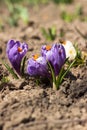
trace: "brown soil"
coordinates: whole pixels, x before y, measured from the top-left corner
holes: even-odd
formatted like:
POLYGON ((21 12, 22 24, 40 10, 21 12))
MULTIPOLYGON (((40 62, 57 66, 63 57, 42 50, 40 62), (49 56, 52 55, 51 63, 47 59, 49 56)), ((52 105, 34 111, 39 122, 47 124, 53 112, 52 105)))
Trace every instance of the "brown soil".
MULTIPOLYGON (((8 83, 4 83, 0 84, 0 130, 87 130, 87 64, 86 64, 82 67, 73 68, 70 74, 66 77, 64 81, 61 85, 59 91, 54 91, 51 87, 50 85, 43 84, 37 85, 35 81, 35 79, 29 77, 29 79, 23 80, 25 79, 16 80, 8 73, 0 61, 0 80, 2 79, 3 75, 6 76, 9 74, 9 77, 8 77, 10 81, 8 83)), ((51 44, 58 41, 60 39, 59 34, 60 34, 60 30, 63 29, 65 33, 65 34, 64 38, 69 40, 73 42, 77 42, 80 49, 83 50, 87 51, 87 40, 84 40, 78 33, 75 29, 75 26, 79 28, 83 34, 87 34, 87 23, 83 22, 78 19, 75 20, 71 23, 65 23, 60 17, 60 6, 50 3, 50 4, 34 8, 29 8, 30 17, 30 21, 29 25, 24 25, 20 20, 18 27, 9 27, 8 25, 4 25, 4 29, 0 33, 0 59, 5 61, 9 63, 6 56, 6 44, 9 39, 12 39, 19 40, 22 42, 27 42, 29 46, 29 50, 27 55, 28 59, 32 54, 36 53, 40 53, 40 49, 43 44, 51 44), (53 26, 51 25, 55 25, 57 30, 57 35, 56 39, 52 42, 47 42, 41 33, 41 27, 43 27, 47 28, 53 26)), ((81 4, 84 10, 84 13, 86 16, 87 12, 87 1, 83 0, 83 3, 81 0, 77 0, 71 5, 66 6, 66 10, 73 13, 77 4, 81 4)))

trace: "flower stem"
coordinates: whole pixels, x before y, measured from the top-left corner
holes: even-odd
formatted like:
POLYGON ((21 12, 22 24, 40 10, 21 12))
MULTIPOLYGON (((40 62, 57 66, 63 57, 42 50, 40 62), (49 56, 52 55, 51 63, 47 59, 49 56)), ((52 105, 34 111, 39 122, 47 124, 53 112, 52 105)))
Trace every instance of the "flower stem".
POLYGON ((53 83, 53 90, 57 90, 57 87, 54 81, 53 83))

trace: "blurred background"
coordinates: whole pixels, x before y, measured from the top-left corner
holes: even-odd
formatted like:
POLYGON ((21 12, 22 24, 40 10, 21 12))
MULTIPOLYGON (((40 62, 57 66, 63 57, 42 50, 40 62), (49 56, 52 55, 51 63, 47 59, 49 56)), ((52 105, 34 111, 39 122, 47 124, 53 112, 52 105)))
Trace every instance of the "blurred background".
MULTIPOLYGON (((50 5, 50 8, 49 6, 47 12, 44 12, 45 13, 43 17, 44 17, 45 20, 48 17, 52 16, 53 13, 53 18, 57 16, 57 14, 58 14, 60 18, 66 22, 71 22, 77 19, 81 20, 82 21, 87 21, 87 17, 85 13, 86 13, 84 9, 84 6, 87 2, 86 0, 56 0, 25 0, 27 1, 23 0, 0 0, 0 29, 2 29, 5 23, 9 24, 11 26, 17 26, 19 21, 25 22, 24 23, 24 24, 28 24, 30 20, 31 22, 32 17, 32 13, 34 10, 34 13, 40 13, 41 11, 43 12, 43 10, 41 9, 47 8, 48 5, 50 5), (54 8, 51 6, 53 3, 54 7, 54 8), (46 15, 50 14, 49 15, 49 16, 46 15), (74 7, 71 6, 73 5, 74 7), (51 15, 50 13, 51 11, 51 15)), ((49 19, 50 21, 50 18, 49 19)))
POLYGON ((30 41, 30 43, 36 44, 37 42, 41 44, 49 42, 56 42, 61 38, 68 39, 75 43, 75 42, 83 43, 84 43, 83 46, 84 49, 86 45, 83 40, 86 40, 87 38, 87 28, 86 30, 87 24, 87 0, 42 0, 0 0, 0 41, 7 43, 8 39, 16 39, 24 41, 30 41))

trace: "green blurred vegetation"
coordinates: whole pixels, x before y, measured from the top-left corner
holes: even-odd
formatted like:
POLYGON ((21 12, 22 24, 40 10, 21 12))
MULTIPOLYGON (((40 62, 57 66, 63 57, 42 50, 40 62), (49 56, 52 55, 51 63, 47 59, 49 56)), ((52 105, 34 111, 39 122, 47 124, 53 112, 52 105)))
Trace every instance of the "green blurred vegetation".
POLYGON ((22 5, 23 4, 18 4, 24 0, 19 1, 21 0, 8 0, 6 1, 5 2, 5 3, 7 6, 11 17, 8 18, 8 21, 10 25, 15 26, 18 24, 18 20, 21 19, 26 23, 28 23, 29 19, 28 12, 27 8, 22 5))
POLYGON ((58 4, 61 3, 70 4, 74 1, 72 0, 52 0, 53 2, 58 4))
MULTIPOLYGON (((27 7, 31 5, 32 6, 37 6, 41 4, 49 4, 47 3, 52 2, 56 4, 60 4, 62 5, 69 4, 73 3, 74 0, 25 0, 27 1, 23 0, 0 0, 0 5, 1 3, 6 5, 9 11, 10 17, 5 18, 7 19, 7 23, 8 23, 12 26, 16 26, 18 25, 18 21, 21 20, 25 23, 23 24, 28 24, 29 22, 29 14, 28 9, 27 7)), ((78 19, 82 21, 87 21, 87 17, 85 15, 84 17, 83 9, 81 5, 77 5, 76 8, 73 13, 67 12, 66 8, 64 11, 64 8, 61 12, 60 17, 66 22, 71 22, 75 20, 76 19, 78 19)), ((0 22, 0 30, 3 29, 3 23, 1 19, 0 22)), ((47 35, 46 31, 43 31, 45 35, 46 38, 47 36, 47 35)), ((52 28, 50 32, 49 30, 48 33, 52 32, 52 28)), ((62 31, 61 34, 62 35, 63 35, 62 31)), ((48 39, 50 39, 49 37, 48 39)), ((53 37, 52 39, 54 39, 53 37)))
POLYGON ((55 40, 56 36, 57 36, 56 31, 57 33, 56 28, 57 27, 53 26, 52 27, 47 29, 43 28, 41 28, 42 35, 43 35, 46 40, 50 41, 55 40))
POLYGON ((84 14, 83 9, 81 5, 77 5, 73 13, 68 12, 70 11, 67 12, 64 8, 61 12, 61 13, 60 17, 66 22, 71 22, 75 20, 75 19, 79 19, 81 21, 87 21, 87 16, 84 16, 84 14))
POLYGON ((25 0, 30 4, 35 5, 40 4, 44 4, 52 1, 53 2, 57 4, 62 3, 69 4, 73 2, 73 0, 25 0))
MULTIPOLYGON (((29 21, 29 13, 27 7, 29 5, 38 6, 36 5, 42 4, 46 4, 50 2, 53 2, 57 4, 62 3, 69 4, 74 1, 72 0, 25 0, 27 1, 23 0, 0 0, 0 3, 4 3, 7 7, 9 11, 10 17, 7 18, 7 22, 12 26, 17 26, 18 24, 18 20, 21 19, 26 25, 29 21)), ((1 29, 2 27, 2 23, 0 27, 1 29)))
MULTIPOLYGON (((23 0, 0 0, 1 7, 3 5, 5 5, 8 9, 10 17, 5 17, 4 21, 5 20, 8 24, 9 22, 9 25, 13 26, 17 26, 18 25, 18 21, 21 20, 26 24, 29 22, 29 15, 28 10, 26 6, 24 6, 23 2, 25 1, 23 0)), ((3 25, 2 24, 2 20, 0 23, 0 29, 2 29, 3 25)))
POLYGON ((27 1, 23 0, 0 0, 0 4, 2 2, 3 3, 7 2, 15 4, 16 2, 17 4, 20 3, 18 4, 23 3, 32 4, 33 5, 38 4, 42 4, 40 3, 44 4, 52 1, 53 2, 57 4, 62 3, 69 4, 73 2, 75 0, 25 0, 27 1))

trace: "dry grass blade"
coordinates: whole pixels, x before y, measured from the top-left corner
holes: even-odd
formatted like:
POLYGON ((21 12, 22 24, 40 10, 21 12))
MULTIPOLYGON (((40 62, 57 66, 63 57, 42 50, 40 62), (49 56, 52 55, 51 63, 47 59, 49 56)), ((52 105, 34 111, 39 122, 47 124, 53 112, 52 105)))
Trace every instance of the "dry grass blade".
POLYGON ((75 29, 80 35, 80 36, 86 40, 87 40, 87 35, 83 34, 75 25, 75 29))

